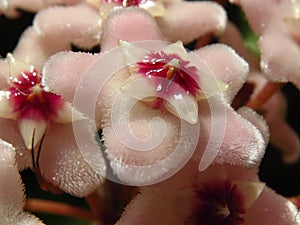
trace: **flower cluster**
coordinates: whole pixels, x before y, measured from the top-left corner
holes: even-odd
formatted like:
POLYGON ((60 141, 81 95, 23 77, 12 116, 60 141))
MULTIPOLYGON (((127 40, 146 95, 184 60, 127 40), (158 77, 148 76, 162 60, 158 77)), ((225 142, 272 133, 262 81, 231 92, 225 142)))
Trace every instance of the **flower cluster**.
MULTIPOLYGON (((34 172, 41 189, 56 194, 65 193, 86 199, 90 207, 90 211, 67 206, 60 213, 91 219, 98 224, 136 225, 141 224, 237 225, 264 224, 300 224, 297 207, 285 197, 277 194, 258 178, 259 167, 270 139, 271 143, 283 150, 285 162, 297 162, 300 151, 300 139, 279 114, 286 109, 286 103, 279 91, 284 82, 293 82, 299 89, 299 32, 300 4, 297 0, 269 1, 228 1, 136 0, 1 0, 0 5, 0 14, 12 18, 22 16, 19 10, 35 13, 33 24, 25 30, 13 51, 0 60, 0 157, 3 162, 0 166, 0 174, 3 181, 0 185, 0 224, 44 224, 40 220, 23 210, 40 211, 42 203, 31 206, 32 200, 24 198, 19 172, 29 168, 34 172), (221 4, 238 4, 244 11, 253 30, 259 37, 260 58, 245 47, 238 28, 227 19, 226 10, 221 4), (185 46, 193 46, 191 51, 186 50, 185 46), (98 52, 90 53, 95 46, 98 52), (279 40, 284 46, 275 45, 279 40), (74 46, 80 50, 75 53, 74 46)), ((43 211, 53 212, 53 207, 46 206, 43 211)))

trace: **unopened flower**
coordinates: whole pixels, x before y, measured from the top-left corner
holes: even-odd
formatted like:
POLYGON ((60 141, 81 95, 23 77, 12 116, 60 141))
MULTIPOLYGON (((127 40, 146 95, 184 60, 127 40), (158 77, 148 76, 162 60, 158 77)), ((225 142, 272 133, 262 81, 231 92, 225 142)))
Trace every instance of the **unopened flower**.
POLYGON ((25 199, 24 194, 24 187, 21 182, 21 178, 18 171, 15 159, 15 150, 12 145, 0 140, 0 157, 1 161, 0 168, 0 176, 1 180, 0 185, 0 224, 4 225, 21 224, 36 225, 40 225, 44 224, 39 219, 32 215, 28 213, 23 211, 24 203, 25 199))

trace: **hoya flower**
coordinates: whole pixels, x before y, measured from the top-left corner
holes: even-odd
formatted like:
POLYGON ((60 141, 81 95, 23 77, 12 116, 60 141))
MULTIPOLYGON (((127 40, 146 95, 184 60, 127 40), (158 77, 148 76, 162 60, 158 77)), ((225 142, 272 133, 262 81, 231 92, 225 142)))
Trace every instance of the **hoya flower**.
MULTIPOLYGON (((34 170, 38 178, 41 182, 42 188, 47 189, 51 189, 53 185, 71 194, 79 196, 84 196, 92 192, 96 187, 100 185, 102 178, 94 173, 82 157, 79 151, 73 134, 72 123, 81 123, 85 118, 79 113, 73 110, 71 104, 65 101, 61 96, 45 91, 44 87, 41 83, 42 77, 40 73, 32 66, 16 60, 10 54, 7 60, 9 60, 11 76, 7 83, 5 89, 0 91, 0 102, 1 106, 0 115, 0 124, 1 128, 0 135, 2 139, 13 143, 16 148, 17 154, 17 162, 20 170, 30 166, 34 170), (43 186, 46 183, 51 183, 52 185, 43 186)), ((92 136, 87 142, 86 148, 98 146, 92 136)), ((102 168, 106 168, 104 162, 102 168)))
MULTIPOLYGON (((273 145, 282 150, 285 162, 294 162, 298 159, 300 150, 300 141, 298 136, 296 133, 285 120, 285 115, 287 108, 287 104, 285 98, 281 92, 277 92, 264 104, 259 108, 255 110, 262 112, 268 124, 270 131, 270 140, 273 145)), ((236 27, 232 24, 228 24, 227 28, 223 35, 221 36, 220 41, 231 46, 242 56, 249 62, 250 66, 250 75, 247 82, 254 85, 254 90, 244 96, 237 96, 237 98, 243 97, 247 99, 243 104, 247 104, 247 101, 255 99, 261 93, 263 93, 268 82, 264 77, 260 69, 259 65, 259 61, 258 57, 253 54, 248 50, 244 47, 241 36, 239 32, 236 27)))
MULTIPOLYGON (((223 8, 219 5, 213 2, 206 1, 196 2, 198 1, 191 2, 179 0, 141 0, 137 1, 117 0, 103 0, 100 6, 104 12, 108 12, 106 8, 116 4, 117 8, 121 7, 136 6, 146 10, 155 17, 162 33, 168 41, 175 42, 179 40, 186 44, 193 41, 198 38, 207 34, 214 35, 218 35, 222 33, 226 26, 227 17, 223 8), (112 3, 108 6, 106 4, 107 2, 112 3)), ((92 0, 98 2, 98 0, 92 0)))
POLYGON ((24 194, 24 187, 21 182, 21 178, 18 171, 16 164, 15 157, 15 149, 9 144, 1 140, 0 141, 0 156, 1 160, 0 169, 0 175, 1 179, 0 186, 0 222, 2 225, 21 224, 36 225, 40 225, 44 224, 39 219, 32 215, 23 211, 24 203, 25 199, 24 194))
POLYGON ((262 1, 232 0, 232 2, 241 6, 245 13, 251 26, 256 34, 260 35, 259 44, 261 55, 261 60, 260 65, 262 70, 269 80, 276 82, 292 82, 300 89, 300 79, 298 58, 300 57, 300 49, 299 44, 300 36, 299 32, 300 28, 300 2, 297 0, 286 0, 280 1, 272 0, 262 1))
MULTIPOLYGON (((63 50, 70 49, 71 44, 83 49, 89 49, 100 44, 103 24, 111 12, 125 8, 139 7, 157 16, 156 20, 159 25, 161 31, 167 40, 174 42, 180 40, 184 43, 188 43, 193 41, 198 38, 207 34, 219 35, 225 29, 227 17, 223 8, 214 2, 203 1, 199 2, 173 1, 152 0, 134 1, 121 1, 99 0, 94 0, 90 1, 81 1, 77 4, 69 5, 67 1, 65 6, 48 7, 38 13, 34 21, 33 29, 35 30, 35 34, 26 35, 32 37, 37 36, 42 39, 35 42, 39 45, 46 43, 46 46, 41 46, 43 52, 47 53, 51 52, 52 54, 58 50, 63 50), (82 16, 78 17, 79 13, 82 16)), ((146 29, 146 25, 142 29, 146 29)))
MULTIPOLYGON (((213 45, 198 50, 192 53, 188 53, 178 44, 171 44, 157 51, 148 45, 147 51, 136 48, 136 44, 130 42, 142 40, 161 40, 161 35, 154 19, 139 9, 133 8, 112 13, 108 18, 104 29, 102 49, 106 51, 97 56, 84 53, 77 53, 63 52, 51 57, 44 69, 45 84, 49 90, 62 96, 69 101, 73 102, 79 91, 84 90, 79 98, 89 107, 92 103, 87 101, 94 96, 100 95, 95 101, 95 109, 87 116, 95 117, 98 128, 102 128, 103 139, 108 157, 114 172, 123 182, 141 184, 152 182, 162 177, 170 171, 178 168, 183 158, 192 154, 192 150, 198 146, 201 151, 193 157, 200 158, 203 154, 201 169, 205 168, 213 161, 220 163, 228 163, 234 165, 255 166, 261 160, 268 137, 268 132, 262 119, 251 110, 244 108, 237 113, 230 106, 231 101, 244 82, 248 72, 248 65, 229 47, 222 45, 213 45), (177 89, 185 101, 178 100, 179 104, 171 104, 178 112, 179 116, 171 112, 170 108, 165 110, 165 104, 160 104, 158 96, 178 101, 172 97, 177 89), (135 149, 141 142, 144 147, 152 144, 153 139, 162 141, 153 147, 151 151, 139 151, 135 149), (212 121, 223 123, 224 127, 224 135, 220 135, 220 129, 214 134, 212 121), (198 102, 197 95, 205 89, 215 91, 198 102), (144 73, 152 71, 150 76, 163 77, 167 83, 153 81, 144 73), (118 50, 109 51, 119 46, 119 39, 129 42, 110 58, 111 54, 118 50), (107 73, 111 73, 110 78, 103 83, 96 81, 107 73), (137 81, 146 82, 141 86, 135 86, 136 75, 141 77, 137 81), (160 122, 151 121, 154 117, 163 119, 165 126, 160 122), (91 87, 79 82, 86 79, 87 83, 92 79, 91 87), (219 88, 222 83, 228 85, 228 89, 223 91, 219 88), (168 158, 177 146, 179 150, 173 157, 168 158), (150 102, 145 98, 137 98, 142 96, 146 97, 145 93, 152 97, 150 102), (210 116, 212 108, 216 109, 214 118, 210 116), (143 28, 147 23, 147 29, 142 33, 137 31, 143 28), (193 62, 195 58, 201 61, 200 65, 193 62), (87 67, 90 70, 89 76, 85 76, 87 67), (122 69, 115 69, 116 65, 123 65, 122 69), (200 137, 196 132, 199 126, 201 131, 200 137), (217 81, 211 87, 210 79, 217 81), (125 50, 133 50, 126 56, 125 50), (102 63, 102 67, 96 64, 98 60, 102 63), (162 95, 158 94, 160 83, 162 95), (187 83, 193 85, 185 89, 187 83), (188 107, 184 108, 184 102, 188 103, 188 107), (133 100, 135 104, 128 109, 133 100), (192 72, 192 76, 187 76, 188 72, 192 72), (124 101, 120 101, 119 97, 124 97, 124 101), (128 115, 127 121, 123 115, 128 115), (133 134, 137 139, 133 137, 127 134, 133 134), (173 95, 168 95, 168 90, 173 95), (118 126, 118 122, 124 125, 118 126), (128 125, 129 129, 124 129, 128 125), (210 139, 211 135, 215 137, 210 139), (197 123, 193 124, 196 119, 197 123)), ((85 159, 95 165, 95 157, 86 154, 85 159)))
POLYGON ((192 2, 177 0, 163 0, 166 10, 166 14, 162 17, 157 17, 157 22, 160 28, 162 33, 169 41, 174 42, 181 40, 185 44, 193 41, 198 38, 208 34, 217 36, 221 34, 224 30, 226 26, 227 19, 225 10, 218 4, 208 1, 192 1, 192 2))
POLYGON ((127 59, 129 60, 134 58, 137 62, 135 64, 131 65, 132 73, 121 88, 122 92, 141 100, 146 96, 152 96, 156 98, 154 100, 146 99, 145 101, 151 102, 152 108, 161 109, 165 107, 172 113, 177 116, 192 124, 197 123, 198 113, 198 109, 197 100, 210 97, 214 92, 221 91, 227 88, 227 84, 219 82, 215 90, 209 87, 212 81, 207 78, 205 73, 201 74, 201 71, 195 66, 188 65, 192 62, 188 55, 181 42, 169 45, 158 52, 148 52, 144 49, 140 49, 127 43, 123 43, 124 52, 126 52, 127 59), (144 77, 149 81, 139 82, 137 81, 144 77))
POLYGON ((300 222, 297 218, 297 208, 290 202, 267 187, 264 183, 260 182, 256 174, 257 169, 247 169, 240 167, 216 164, 212 165, 206 170, 201 173, 197 171, 197 162, 191 161, 180 172, 168 180, 157 184, 140 188, 140 192, 126 208, 117 225, 154 224, 162 224, 166 225, 170 224, 213 225, 219 224, 234 225, 276 224, 280 225, 299 224, 300 222))

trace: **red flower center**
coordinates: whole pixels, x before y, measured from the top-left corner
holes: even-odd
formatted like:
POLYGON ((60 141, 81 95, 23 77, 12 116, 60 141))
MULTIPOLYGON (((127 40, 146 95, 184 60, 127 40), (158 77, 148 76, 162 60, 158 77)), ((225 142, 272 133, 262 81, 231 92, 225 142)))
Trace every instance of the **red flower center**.
POLYGON ((205 183, 200 190, 196 190, 199 202, 195 208, 195 212, 192 218, 190 220, 193 222, 190 224, 223 225, 240 225, 244 224, 244 220, 241 215, 247 213, 244 204, 244 198, 240 191, 238 190, 238 186, 234 184, 229 180, 218 180, 209 183, 205 183))
POLYGON ((104 4, 105 3, 115 3, 124 7, 137 6, 146 2, 147 1, 149 0, 102 0, 104 4))
POLYGON ((18 117, 28 117, 36 119, 42 119, 47 121, 52 119, 53 117, 57 116, 57 111, 64 101, 61 97, 52 93, 46 92, 41 84, 41 75, 35 70, 22 72, 17 78, 12 79, 12 86, 6 90, 11 94, 9 98, 13 109, 13 112, 17 114, 18 117))
POLYGON ((137 63, 138 67, 138 72, 146 77, 150 78, 155 77, 161 78, 165 78, 169 81, 165 82, 161 82, 161 79, 155 79, 156 90, 165 94, 170 95, 174 94, 174 84, 178 84, 182 88, 189 94, 195 96, 200 89, 199 83, 199 76, 197 73, 197 68, 193 66, 187 66, 191 62, 182 60, 177 54, 167 54, 162 51, 161 52, 151 53, 146 55, 142 61, 137 63))

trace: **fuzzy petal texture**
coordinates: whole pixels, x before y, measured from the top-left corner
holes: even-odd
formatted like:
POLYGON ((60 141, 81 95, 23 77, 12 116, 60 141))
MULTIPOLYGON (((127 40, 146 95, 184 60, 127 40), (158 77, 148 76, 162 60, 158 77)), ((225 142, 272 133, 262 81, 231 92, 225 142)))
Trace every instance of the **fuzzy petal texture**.
MULTIPOLYGON (((17 109, 16 114, 20 111, 18 107, 25 108, 29 111, 31 107, 36 107, 31 111, 45 110, 49 112, 53 112, 52 116, 40 120, 36 115, 41 114, 30 114, 31 117, 17 117, 10 119, 4 116, 0 121, 1 128, 0 135, 4 140, 12 142, 16 147, 16 158, 19 169, 22 170, 29 167, 35 171, 42 187, 45 182, 53 185, 57 188, 73 195, 82 197, 86 196, 97 189, 101 185, 106 172, 106 164, 95 138, 96 130, 89 133, 90 129, 83 128, 82 125, 77 126, 77 132, 86 132, 82 133, 85 138, 84 143, 78 145, 72 125, 84 123, 87 121, 83 115, 75 111, 72 119, 72 106, 60 97, 52 93, 46 92, 40 84, 40 78, 37 73, 26 75, 24 72, 23 80, 18 83, 20 87, 29 93, 24 99, 20 91, 21 101, 12 102, 16 104, 17 109), (95 156, 97 159, 94 166, 100 174, 97 174, 83 158, 83 153, 92 149, 98 149, 95 156), (46 101, 53 106, 50 110, 39 103, 43 103, 46 101), (26 86, 29 81, 36 92, 29 88, 27 91, 26 86), (33 99, 37 100, 33 104, 27 105, 33 99), (52 97, 53 102, 49 101, 45 97, 52 97), (35 80, 30 79, 38 76, 39 79, 35 80)), ((7 83, 5 88, 14 88, 11 83, 7 83)), ((47 190, 55 190, 46 187, 47 190)))
MULTIPOLYGON (((296 224, 300 222, 296 217, 297 213, 296 207, 290 202, 273 191, 268 188, 263 188, 264 184, 259 182, 256 174, 256 170, 250 170, 239 167, 233 167, 226 165, 221 166, 216 164, 210 167, 205 171, 200 173, 195 170, 196 165, 194 161, 190 161, 177 175, 163 182, 153 185, 141 188, 140 194, 135 197, 127 207, 117 225, 157 224, 162 224, 166 225, 177 224, 203 224, 197 218, 201 212, 202 197, 197 194, 202 185, 205 185, 207 191, 210 186, 207 185, 212 181, 226 179, 230 182, 236 182, 236 184, 251 184, 260 186, 263 190, 258 192, 252 204, 251 207, 244 211, 241 217, 245 224, 249 225, 262 224, 279 224, 283 225, 296 224)), ((200 218, 207 220, 215 212, 213 211, 217 205, 213 205, 215 197, 219 195, 215 192, 214 198, 210 198, 211 202, 206 202, 207 208, 204 209, 206 213, 200 218)), ((247 204, 248 199, 247 192, 243 192, 242 205, 247 204)), ((239 198, 237 194, 231 203, 238 207, 242 206, 235 203, 239 198)), ((231 222, 229 217, 226 224, 236 224, 233 216, 231 222)), ((209 194, 204 199, 209 199, 209 194)), ((239 185, 235 186, 239 190, 239 185)), ((226 197, 222 195, 223 200, 226 197)), ((239 209, 235 207, 233 210, 239 209)))
POLYGON ((21 178, 17 169, 15 159, 15 151, 13 147, 9 144, 1 140, 0 141, 0 157, 1 161, 0 170, 0 176, 2 181, 0 184, 0 223, 4 225, 18 224, 39 225, 45 224, 32 215, 28 213, 23 212, 24 202, 24 188, 21 182, 21 178))
POLYGON ((214 44, 216 45, 211 45, 200 49, 195 52, 206 65, 210 68, 211 72, 215 75, 216 79, 220 80, 224 82, 229 86, 225 92, 226 96, 228 102, 231 102, 246 80, 249 72, 249 67, 247 63, 231 48, 226 45, 218 44, 214 44))
MULTIPOLYGON (((248 65, 231 49, 223 45, 216 45, 196 51, 193 57, 201 61, 200 71, 208 71, 216 78, 229 84, 231 92, 225 92, 226 97, 221 93, 199 102, 199 123, 201 132, 199 137, 197 129, 187 126, 171 114, 156 109, 152 109, 146 103, 138 102, 132 108, 128 109, 133 99, 123 98, 121 89, 130 74, 130 70, 126 68, 120 70, 107 80, 101 91, 95 107, 96 117, 103 129, 103 139, 106 147, 106 151, 114 171, 123 182, 139 185, 156 181, 163 177, 169 171, 179 169, 184 157, 190 157, 197 145, 199 150, 194 157, 198 159, 203 155, 203 163, 202 170, 215 160, 219 163, 227 163, 242 166, 256 166, 262 158, 266 144, 265 136, 255 126, 233 110, 230 106, 231 100, 242 85, 248 72, 248 65), (145 145, 151 142, 152 138, 157 141, 152 151, 140 151, 141 143, 145 145), (156 117, 162 119, 164 123, 157 120, 151 120, 156 117), (176 146, 180 146, 181 151, 175 152, 176 146), (225 75, 221 67, 227 67, 225 75), (122 117, 114 119, 114 113, 122 117), (174 160, 169 154, 174 153, 174 160), (211 116, 212 110, 215 110, 213 116, 211 116), (223 127, 220 133, 220 123, 223 127), (125 138, 127 134, 131 138, 125 138)), ((119 45, 119 40, 133 41, 146 40, 162 40, 157 27, 150 16, 143 11, 134 8, 132 9, 119 10, 109 15, 104 28, 102 47, 105 51, 112 50, 119 45), (137 32, 147 23, 148 29, 144 32, 137 32)), ((87 55, 81 54, 66 54, 55 55, 47 64, 44 70, 44 81, 49 89, 71 100, 74 94, 74 88, 90 63, 89 69, 96 68, 95 73, 100 74, 101 68, 97 67, 87 55), (66 88, 59 88, 61 84, 68 80, 66 88), (62 77, 60 67, 64 72, 62 77), (80 66, 78 61, 83 62, 80 66), (65 66, 63 62, 68 62, 65 66)), ((92 88, 86 88, 85 96, 94 96, 92 88)), ((113 64, 114 66, 122 61, 115 54, 113 64)), ((106 54, 101 54, 98 59, 105 58, 106 54)), ((105 64, 105 68, 109 68, 109 64, 105 64)))
POLYGON ((146 40, 161 40, 161 35, 159 30, 154 19, 148 13, 143 11, 136 8, 125 8, 127 9, 118 10, 110 14, 103 26, 104 31, 102 43, 102 51, 110 50, 120 45, 119 41, 121 40, 129 42, 141 41, 146 40))
POLYGON ((270 136, 269 127, 265 118, 253 110, 247 107, 243 107, 237 110, 239 111, 236 111, 250 122, 256 127, 257 127, 263 136, 264 142, 267 143, 269 142, 270 136))
MULTIPOLYGON (((242 108, 237 111, 250 121, 256 125, 258 129, 260 129, 266 141, 269 135, 271 143, 282 151, 284 155, 284 160, 287 162, 294 162, 298 159, 299 155, 299 143, 300 143, 298 135, 296 133, 285 120, 284 116, 286 112, 287 108, 286 101, 282 93, 278 92, 262 107, 262 109, 267 125, 260 126, 260 117, 255 113, 253 114, 252 110, 246 108, 242 108), (271 134, 267 131, 269 129, 271 134), (259 117, 256 120, 255 117, 259 117), (268 129, 264 129, 268 126, 268 129)), ((248 82, 255 85, 251 98, 255 98, 263 89, 267 82, 259 68, 259 58, 250 53, 243 45, 241 35, 237 29, 233 24, 229 24, 225 32, 222 36, 220 40, 234 47, 236 51, 248 61, 250 61, 250 75, 248 78, 248 82)))
MULTIPOLYGON (((224 163, 228 163, 232 165, 245 166, 251 167, 256 166, 259 164, 264 154, 265 149, 268 142, 266 142, 263 135, 259 129, 235 111, 229 106, 222 102, 222 97, 208 100, 208 103, 204 102, 199 104, 199 117, 201 126, 201 134, 199 138, 199 146, 206 147, 205 152, 215 152, 214 148, 219 147, 219 151, 214 161, 221 164, 224 163), (209 142, 211 145, 207 145, 210 138, 215 141, 209 142), (219 108, 215 108, 215 104, 219 104, 219 108)), ((266 125, 263 121, 259 121, 260 126, 264 127, 263 131, 267 130, 266 125)))
MULTIPOLYGON (((95 191, 102 183, 106 170, 106 166, 98 145, 94 139, 92 134, 90 135, 90 140, 87 141, 85 146, 82 146, 80 150, 73 133, 72 124, 58 124, 51 127, 47 133, 44 141, 39 164, 42 176, 49 182, 60 188, 62 190, 75 196, 83 197, 95 191), (98 170, 102 172, 102 176, 98 175, 94 171, 84 159, 82 155, 81 151, 88 151, 95 148, 99 148, 99 152, 97 157, 98 161, 96 162, 99 168, 98 170)), ((77 123, 82 123, 82 121, 78 121, 77 123)))
POLYGON ((206 1, 202 2, 171 1, 166 4, 166 14, 162 17, 157 18, 158 24, 164 36, 169 40, 173 42, 180 40, 184 43, 188 43, 206 34, 212 34, 217 35, 221 33, 225 29, 227 20, 226 13, 222 7, 215 3, 206 1))
POLYGON ((131 184, 138 184, 142 185, 146 183, 151 183, 164 176, 167 171, 176 170, 182 166, 182 159, 190 157, 196 137, 190 134, 196 127, 186 125, 183 129, 180 124, 180 120, 173 116, 167 115, 163 115, 157 110, 151 110, 142 103, 137 104, 130 112, 131 121, 129 119, 130 135, 125 144, 120 140, 120 136, 112 126, 115 122, 110 120, 109 113, 106 120, 104 117, 104 125, 103 135, 107 149, 107 153, 110 159, 112 168, 121 180, 131 184), (147 147, 152 151, 142 151, 147 147), (150 121, 156 117, 156 122, 150 121), (137 144, 134 142, 137 138, 137 144), (159 134, 158 138, 154 137, 159 134), (150 143, 146 146, 143 144, 150 143))
POLYGON ((33 26, 37 33, 49 44, 61 46, 65 46, 64 49, 68 49, 71 43, 72 44, 78 47, 88 49, 100 43, 101 34, 102 32, 101 28, 102 22, 97 11, 92 7, 86 4, 80 4, 80 5, 64 7, 62 6, 51 7, 43 10, 38 13, 34 19, 33 26))
POLYGON ((270 225, 287 225, 292 224, 299 225, 300 221, 297 215, 299 210, 293 204, 283 197, 279 195, 273 190, 269 188, 265 188, 257 200, 247 214, 245 218, 247 222, 244 224, 249 225, 261 224, 270 225))
POLYGON ((300 56, 299 35, 299 1, 282 1, 270 0, 262 1, 256 0, 252 1, 246 0, 233 1, 232 2, 241 6, 244 11, 251 26, 256 34, 260 36, 259 43, 258 42, 261 52, 261 69, 270 81, 279 82, 293 82, 300 90, 300 83, 299 64, 297 60, 300 56))
POLYGON ((50 57, 43 68, 43 83, 46 87, 48 91, 56 93, 62 96, 66 101, 73 102, 74 95, 81 76, 88 68, 97 57, 99 57, 98 54, 94 55, 86 53, 77 53, 65 51, 56 54, 50 57), (72 65, 71 67, 68 65, 72 65))
POLYGON ((36 67, 39 72, 48 58, 48 57, 57 52, 63 50, 68 49, 70 48, 69 44, 68 46, 63 46, 55 43, 47 42, 47 40, 42 38, 41 35, 38 34, 33 27, 28 27, 23 33, 16 47, 13 52, 14 57, 18 60, 22 61, 30 65, 34 65, 35 69, 36 67))
POLYGON ((300 59, 300 45, 284 33, 278 33, 277 27, 274 27, 266 32, 262 35, 259 41, 259 45, 262 53, 261 62, 261 66, 262 70, 266 75, 269 80, 276 82, 293 82, 300 90, 300 66, 297 59, 300 59), (282 43, 279 48, 278 43, 282 43))

